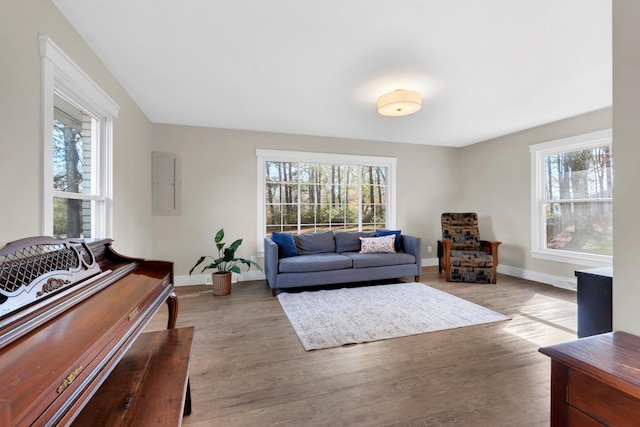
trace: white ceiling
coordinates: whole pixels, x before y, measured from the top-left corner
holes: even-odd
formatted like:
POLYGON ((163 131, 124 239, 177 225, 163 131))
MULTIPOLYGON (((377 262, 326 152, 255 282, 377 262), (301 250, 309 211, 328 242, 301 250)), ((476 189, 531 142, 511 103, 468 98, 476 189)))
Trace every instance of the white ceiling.
POLYGON ((612 41, 611 0, 250 0, 52 0, 153 122, 459 147, 612 105, 612 41), (398 88, 417 90, 423 94, 423 107, 416 115, 386 118, 376 113, 377 96, 398 88))

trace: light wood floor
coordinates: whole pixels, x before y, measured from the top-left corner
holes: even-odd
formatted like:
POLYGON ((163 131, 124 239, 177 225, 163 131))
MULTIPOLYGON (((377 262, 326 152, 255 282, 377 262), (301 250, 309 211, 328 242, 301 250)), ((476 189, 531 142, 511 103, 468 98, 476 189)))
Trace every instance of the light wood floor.
MULTIPOLYGON (((178 326, 194 325, 196 329, 190 376, 194 412, 183 420, 185 426, 545 426, 549 423, 550 385, 550 360, 537 351, 538 347, 576 339, 576 293, 504 275, 499 276, 497 285, 447 283, 437 274, 437 267, 426 267, 421 282, 510 316, 509 321, 336 348, 305 352, 276 299, 263 281, 234 283, 231 296, 214 297, 209 286, 178 287, 179 307, 178 326)), ((149 329, 163 328, 167 319, 163 309, 150 324, 149 329)))

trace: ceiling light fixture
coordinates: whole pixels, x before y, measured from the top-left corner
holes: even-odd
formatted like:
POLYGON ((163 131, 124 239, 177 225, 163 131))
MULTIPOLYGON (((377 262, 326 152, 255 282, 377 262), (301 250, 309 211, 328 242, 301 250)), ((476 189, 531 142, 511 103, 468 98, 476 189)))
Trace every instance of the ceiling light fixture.
POLYGON ((421 106, 421 96, 419 92, 407 90, 397 89, 398 90, 384 94, 378 98, 377 105, 378 111, 381 115, 388 116, 402 116, 412 114, 420 110, 421 106))

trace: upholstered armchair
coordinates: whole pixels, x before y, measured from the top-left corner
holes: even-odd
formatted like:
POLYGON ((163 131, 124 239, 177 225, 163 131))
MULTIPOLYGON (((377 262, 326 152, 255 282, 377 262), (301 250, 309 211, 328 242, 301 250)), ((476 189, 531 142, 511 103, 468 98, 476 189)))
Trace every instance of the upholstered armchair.
POLYGON ((439 273, 444 269, 447 281, 454 281, 488 283, 496 284, 497 276, 496 270, 498 263, 498 247, 502 242, 495 241, 479 240, 478 219, 476 212, 469 213, 443 213, 441 217, 442 231, 442 240, 438 241, 439 273))

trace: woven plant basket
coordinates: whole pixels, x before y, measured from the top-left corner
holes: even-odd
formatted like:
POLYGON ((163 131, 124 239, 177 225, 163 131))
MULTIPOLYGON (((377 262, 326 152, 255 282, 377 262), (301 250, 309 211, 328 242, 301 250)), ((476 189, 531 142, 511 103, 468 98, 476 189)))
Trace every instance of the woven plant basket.
POLYGON ((222 296, 227 295, 231 293, 231 278, 232 272, 226 273, 212 273, 212 277, 213 293, 214 296, 222 296))

